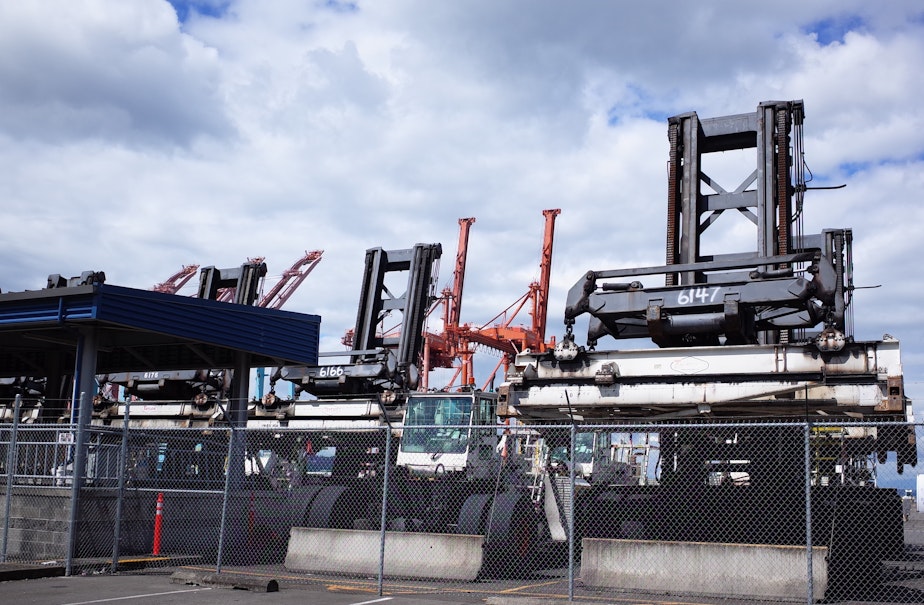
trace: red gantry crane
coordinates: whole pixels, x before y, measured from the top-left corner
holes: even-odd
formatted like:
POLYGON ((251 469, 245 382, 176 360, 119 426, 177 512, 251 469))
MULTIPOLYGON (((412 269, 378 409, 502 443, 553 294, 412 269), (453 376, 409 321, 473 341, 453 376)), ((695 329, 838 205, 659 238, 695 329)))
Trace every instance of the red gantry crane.
MULTIPOLYGON (((467 258, 468 243, 471 226, 475 221, 475 217, 459 218, 460 232, 452 283, 451 287, 444 288, 436 305, 431 309, 431 313, 438 305, 443 307, 443 331, 439 333, 427 332, 425 336, 423 367, 421 389, 427 390, 429 383, 429 371, 435 368, 455 368, 460 356, 458 334, 467 258)), ((461 364, 449 382, 450 387, 463 368, 461 364)))
POLYGON ((192 265, 185 265, 178 271, 171 276, 165 281, 157 284, 150 289, 154 291, 171 294, 175 294, 195 275, 199 268, 199 265, 194 264, 192 265))
MULTIPOLYGON (((426 331, 421 363, 420 390, 429 390, 429 372, 438 368, 456 368, 444 389, 449 391, 458 381, 462 387, 475 385, 473 356, 478 345, 502 352, 502 357, 486 381, 483 390, 491 383, 501 366, 507 368, 517 353, 527 350, 542 352, 554 347, 554 338, 546 343, 545 336, 555 219, 560 213, 560 209, 543 210, 545 222, 539 279, 530 284, 527 292, 499 314, 480 327, 474 327, 470 324, 461 324, 461 309, 470 229, 476 218, 459 218, 460 231, 452 284, 442 290, 440 298, 429 310, 428 315, 442 307, 443 330, 439 333, 426 331), (530 327, 510 325, 525 306, 532 318, 530 327)), ((340 341, 347 347, 353 347, 353 331, 348 329, 340 341)), ((395 337, 393 329, 385 333, 395 337)))
MULTIPOLYGON (((320 261, 323 254, 323 250, 308 251, 289 268, 283 272, 280 279, 271 290, 261 297, 256 304, 257 307, 280 309, 303 282, 320 261)), ((224 302, 231 302, 234 298, 235 288, 225 288, 220 291, 216 300, 224 302)), ((264 261, 264 257, 247 258, 249 264, 258 265, 264 261)))
POLYGON ((257 306, 261 307, 277 309, 281 308, 303 282, 320 261, 323 254, 323 250, 308 251, 287 270, 283 272, 280 280, 275 284, 271 290, 258 301, 257 306))
POLYGON ((543 352, 555 346, 554 337, 547 342, 545 338, 555 219, 560 213, 560 209, 543 210, 545 221, 540 268, 540 279, 530 284, 526 293, 484 325, 473 328, 469 323, 458 328, 458 353, 462 360, 462 384, 467 385, 474 384, 473 352, 479 345, 502 352, 501 358, 482 387, 486 390, 502 365, 506 371, 517 354, 525 350, 543 352), (510 325, 527 303, 532 320, 530 327, 510 325))

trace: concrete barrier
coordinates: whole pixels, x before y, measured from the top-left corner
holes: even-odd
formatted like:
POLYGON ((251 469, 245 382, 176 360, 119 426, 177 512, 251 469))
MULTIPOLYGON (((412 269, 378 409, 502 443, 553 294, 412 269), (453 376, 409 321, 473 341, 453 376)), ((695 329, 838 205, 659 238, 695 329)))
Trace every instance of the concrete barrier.
MULTIPOLYGON (((472 581, 476 579, 483 563, 482 535, 440 534, 388 531, 386 535, 384 572, 386 576, 472 581)), ((312 572, 375 575, 379 574, 380 531, 330 529, 293 527, 291 531, 284 565, 288 570, 312 572)))
MULTIPOLYGON (((582 542, 581 578, 585 586, 701 595, 806 601, 808 587, 806 547, 791 546, 635 540, 599 539, 584 538, 582 542)), ((813 547, 813 601, 822 599, 828 583, 826 558, 828 549, 824 547, 813 547)))

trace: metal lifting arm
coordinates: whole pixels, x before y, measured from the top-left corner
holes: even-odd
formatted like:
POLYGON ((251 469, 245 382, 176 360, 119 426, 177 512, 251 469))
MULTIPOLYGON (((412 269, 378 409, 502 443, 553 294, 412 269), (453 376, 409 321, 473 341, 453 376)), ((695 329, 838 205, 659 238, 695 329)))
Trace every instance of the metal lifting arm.
POLYGON ((586 313, 592 314, 588 329, 588 345, 594 346, 599 338, 608 335, 618 339, 650 337, 659 346, 720 345, 720 336, 726 344, 757 344, 761 332, 778 332, 801 328, 811 328, 823 323, 826 335, 837 331, 839 342, 843 343, 845 330, 844 311, 846 305, 840 268, 844 267, 845 247, 850 241, 850 230, 828 230, 823 235, 823 248, 761 259, 775 265, 809 264, 797 272, 792 269, 763 270, 748 260, 689 264, 619 270, 589 272, 571 288, 566 305, 566 322, 586 313), (699 285, 645 288, 637 278, 665 275, 677 269, 700 273, 708 278, 699 285), (734 269, 749 269, 740 279, 725 281, 734 269), (712 281, 708 277, 719 270, 723 279, 712 281), (602 281, 616 278, 620 281, 602 281))
POLYGON ((460 231, 451 291, 449 292, 448 309, 445 319, 446 330, 458 329, 460 323, 460 317, 466 267, 469 235, 471 226, 475 221, 475 217, 459 218, 460 231))
POLYGON ((192 265, 185 265, 178 271, 171 276, 165 281, 157 284, 151 288, 154 291, 171 294, 175 294, 198 272, 199 265, 196 264, 192 265))
POLYGON ((547 315, 551 273, 552 254, 553 248, 555 219, 560 213, 561 209, 547 209, 542 211, 546 219, 542 247, 542 255, 540 265, 540 276, 533 299, 533 331, 538 336, 538 340, 544 343, 547 324, 547 315))
POLYGON ((272 289, 261 298, 257 306, 276 309, 281 308, 321 260, 324 250, 315 250, 306 253, 287 270, 283 272, 280 280, 274 285, 272 289))
POLYGON ((606 334, 615 338, 650 338, 661 347, 789 342, 800 336, 794 331, 824 325, 818 341, 827 347, 840 347, 849 339, 845 317, 849 298, 851 230, 835 229, 804 237, 795 227, 801 210, 802 158, 791 155, 790 140, 800 140, 804 109, 801 101, 762 103, 756 113, 701 119, 693 112, 669 119, 669 156, 666 266, 586 273, 569 292, 565 314, 568 341, 572 343, 571 327, 578 316, 590 313, 587 342, 591 348, 606 334), (703 253, 703 239, 708 228, 731 209, 756 226, 756 247, 749 251, 707 255, 703 253), (755 150, 756 166, 734 187, 723 187, 702 169, 706 153, 755 150), (637 278, 663 276, 664 285, 646 288, 637 278), (597 283, 610 278, 625 278, 617 282, 597 283), (790 182, 790 165, 798 182, 790 182), (794 209, 793 192, 800 193, 794 209))
POLYGON ((253 305, 256 301, 262 278, 266 275, 267 268, 262 258, 251 259, 238 268, 228 269, 218 269, 213 266, 203 268, 200 272, 200 281, 198 291, 198 298, 207 299, 246 305, 253 305))
MULTIPOLYGON (((274 382, 280 378, 296 383, 298 389, 320 397, 365 397, 386 393, 405 393, 417 387, 419 378, 418 364, 424 341, 424 325, 427 312, 434 299, 434 276, 442 250, 440 244, 417 244, 413 248, 387 251, 380 248, 367 249, 363 283, 354 331, 353 350, 346 352, 350 359, 348 364, 281 368, 273 378, 274 382), (400 329, 396 336, 383 335, 379 330, 383 320, 392 313, 402 313, 400 329), (396 274, 406 274, 405 291, 398 296, 390 289, 400 285, 389 281, 396 274)), ((343 352, 327 354, 343 356, 343 352)))

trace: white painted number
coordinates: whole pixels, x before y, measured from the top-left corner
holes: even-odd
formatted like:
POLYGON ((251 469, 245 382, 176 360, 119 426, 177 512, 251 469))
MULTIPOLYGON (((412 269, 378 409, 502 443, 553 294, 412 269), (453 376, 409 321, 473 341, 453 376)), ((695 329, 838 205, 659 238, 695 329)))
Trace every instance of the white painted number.
POLYGON ((331 366, 333 367, 326 368, 322 367, 319 371, 319 377, 324 378, 338 377, 343 375, 345 369, 341 366, 331 366))
POLYGON ((687 289, 680 292, 677 299, 678 305, 702 304, 713 303, 720 289, 719 287, 698 287, 694 289, 687 289))

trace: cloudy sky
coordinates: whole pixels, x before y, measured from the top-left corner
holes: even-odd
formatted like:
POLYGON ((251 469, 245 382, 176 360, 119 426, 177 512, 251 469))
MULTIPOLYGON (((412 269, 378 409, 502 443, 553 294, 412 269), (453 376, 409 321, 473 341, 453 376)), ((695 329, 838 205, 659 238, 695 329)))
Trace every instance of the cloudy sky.
POLYGON ((324 259, 285 308, 323 316, 323 349, 333 349, 355 318, 364 252, 368 247, 405 248, 419 241, 444 243, 440 286, 449 285, 460 217, 474 216, 462 320, 481 325, 519 297, 538 276, 544 208, 561 208, 556 225, 549 333, 561 334, 564 293, 587 270, 663 263, 668 116, 695 110, 703 117, 754 111, 761 101, 805 99, 806 156, 816 185, 847 185, 838 191, 811 191, 806 198, 806 231, 853 226, 857 285, 856 303, 856 338, 877 339, 887 332, 902 339, 907 392, 924 401, 924 330, 921 326, 922 268, 918 236, 924 222, 920 193, 924 188, 924 71, 924 8, 917 2, 852 0, 780 1, 767 6, 741 2, 458 1, 162 0, 33 0, 0 3, 0 196, 4 211, 0 288, 3 292, 43 288, 48 274, 103 270, 113 284, 147 289, 187 264, 235 267, 250 257, 266 257, 271 282, 307 250, 324 249, 324 259))

